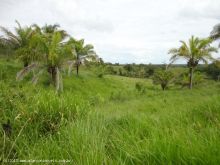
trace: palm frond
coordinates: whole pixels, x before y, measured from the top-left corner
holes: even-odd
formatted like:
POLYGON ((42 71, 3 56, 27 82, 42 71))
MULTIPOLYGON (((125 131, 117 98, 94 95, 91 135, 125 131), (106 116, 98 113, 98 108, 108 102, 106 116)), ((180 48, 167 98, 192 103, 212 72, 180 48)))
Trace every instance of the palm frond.
POLYGON ((220 38, 220 24, 218 24, 214 26, 212 32, 211 30, 210 37, 215 40, 216 40, 220 38))
POLYGON ((18 37, 15 35, 10 31, 6 28, 1 26, 0 25, 0 29, 8 39, 9 42, 14 45, 20 45, 20 43, 18 37))
POLYGON ((56 77, 56 91, 59 92, 59 91, 62 92, 63 90, 63 84, 62 80, 63 82, 62 78, 62 74, 60 72, 58 67, 56 67, 56 74, 57 72, 56 77))
POLYGON ((38 81, 40 76, 43 74, 44 70, 44 69, 45 68, 41 69, 38 73, 34 75, 31 82, 35 85, 36 85, 38 81))
POLYGON ((29 72, 30 74, 30 70, 31 71, 37 67, 39 66, 35 63, 33 63, 28 66, 24 68, 20 71, 17 73, 16 80, 19 81, 23 79, 29 72))
POLYGON ((214 52, 217 52, 217 49, 211 46, 212 39, 208 38, 202 39, 200 39, 197 37, 192 36, 189 40, 188 46, 186 42, 182 41, 180 41, 182 44, 180 48, 178 49, 171 49, 169 52, 169 54, 173 54, 172 55, 170 59, 171 61, 179 58, 183 58, 183 59, 187 60, 188 64, 189 67, 193 67, 197 66, 199 61, 201 61, 205 63, 208 63, 208 61, 212 61, 213 59, 212 55, 210 55, 214 52))
POLYGON ((67 61, 66 63, 68 66, 68 74, 70 77, 70 75, 72 71, 72 69, 74 65, 76 62, 75 60, 70 60, 72 61, 67 61))
POLYGON ((16 24, 17 24, 19 29, 23 29, 22 28, 20 24, 17 20, 15 20, 16 24))

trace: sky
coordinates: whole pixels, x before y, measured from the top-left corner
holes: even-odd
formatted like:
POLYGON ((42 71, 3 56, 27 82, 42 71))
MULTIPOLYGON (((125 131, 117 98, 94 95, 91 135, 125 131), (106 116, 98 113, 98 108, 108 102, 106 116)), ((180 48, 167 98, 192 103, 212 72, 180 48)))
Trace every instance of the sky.
MULTIPOLYGON (((146 64, 151 63, 153 64, 168 63, 170 56, 167 52, 171 48, 180 46, 180 40, 188 40, 193 35, 201 38, 209 36, 214 25, 220 23, 220 0, 0 0, 0 25, 8 28, 12 30, 15 25, 15 20, 17 20, 23 25, 30 25, 34 23, 41 25, 58 23, 64 29, 75 38, 79 39, 84 38, 86 43, 93 44, 97 53, 105 62, 120 63, 142 63, 146 64)), ((185 62, 181 60, 179 63, 185 62)))

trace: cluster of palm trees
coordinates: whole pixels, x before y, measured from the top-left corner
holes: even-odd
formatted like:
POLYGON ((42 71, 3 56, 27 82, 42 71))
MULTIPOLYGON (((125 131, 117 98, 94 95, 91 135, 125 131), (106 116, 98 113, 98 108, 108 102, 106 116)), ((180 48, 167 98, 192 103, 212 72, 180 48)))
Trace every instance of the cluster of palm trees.
POLYGON ((189 69, 189 88, 192 89, 193 85, 193 73, 199 62, 202 62, 206 64, 210 61, 216 60, 212 57, 212 53, 214 52, 217 52, 217 48, 216 48, 212 46, 211 45, 212 42, 218 39, 220 39, 220 24, 219 24, 215 26, 214 27, 209 37, 202 39, 193 36, 189 39, 188 43, 184 41, 179 41, 181 42, 181 46, 178 48, 173 48, 169 50, 169 54, 171 54, 172 55, 170 60, 171 62, 172 63, 178 59, 181 58, 186 60, 187 61, 187 65, 189 69))
MULTIPOLYGON (((33 71, 34 75, 31 81, 35 84, 38 80, 40 75, 45 72, 51 76, 52 83, 58 91, 63 89, 61 69, 65 66, 69 66, 69 75, 75 65, 77 76, 79 73, 79 67, 83 59, 99 60, 99 59, 94 50, 93 46, 89 44, 85 46, 84 39, 77 40, 69 35, 65 30, 60 29, 60 26, 56 24, 52 25, 47 25, 40 27, 36 24, 29 26, 22 27, 18 21, 16 21, 17 27, 15 27, 15 34, 4 27, 0 27, 0 29, 4 35, 0 37, 0 48, 13 55, 22 62, 24 67, 21 71, 17 73, 17 80, 20 80, 30 72, 33 71)), ((181 58, 186 60, 189 71, 189 88, 192 89, 193 83, 193 73, 199 62, 207 63, 210 61, 216 60, 212 56, 212 52, 217 52, 217 49, 210 44, 215 40, 220 39, 220 23, 213 28, 213 29, 209 37, 201 39, 197 37, 192 36, 188 42, 180 41, 182 45, 178 48, 171 48, 168 53, 171 54, 171 64, 178 59, 181 58)), ((160 83, 164 90, 172 78, 167 66, 163 74, 162 70, 156 75, 154 79, 156 83, 160 83)))
POLYGON ((98 59, 93 46, 89 44, 85 46, 84 39, 77 40, 69 35, 65 30, 62 30, 58 24, 51 25, 47 25, 40 27, 36 24, 29 26, 22 27, 18 21, 16 21, 17 26, 14 33, 10 31, 4 27, 0 27, 0 29, 4 35, 0 37, 0 47, 9 52, 22 62, 24 67, 17 75, 17 80, 20 80, 30 72, 34 71, 34 75, 32 81, 33 83, 37 83, 40 75, 45 72, 51 76, 52 84, 56 87, 56 91, 63 90, 61 69, 65 66, 69 66, 69 74, 71 70, 75 65, 77 72, 77 76, 79 72, 79 67, 83 59, 89 59, 96 60, 98 59))

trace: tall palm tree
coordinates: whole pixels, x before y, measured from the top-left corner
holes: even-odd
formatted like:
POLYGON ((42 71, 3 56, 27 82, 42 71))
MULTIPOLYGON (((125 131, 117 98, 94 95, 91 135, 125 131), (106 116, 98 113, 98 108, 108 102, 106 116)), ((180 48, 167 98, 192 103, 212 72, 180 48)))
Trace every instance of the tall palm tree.
POLYGON ((172 54, 171 61, 174 61, 180 58, 187 60, 187 65, 189 69, 189 88, 192 89, 193 83, 193 72, 196 67, 200 61, 206 64, 207 64, 209 60, 213 60, 211 53, 216 52, 218 50, 210 45, 212 41, 210 38, 204 39, 200 39, 196 37, 192 36, 187 43, 183 41, 180 41, 182 45, 178 48, 174 48, 169 50, 169 54, 172 54))
POLYGON ((85 45, 84 40, 85 39, 77 40, 73 38, 72 38, 67 42, 73 44, 74 46, 75 63, 76 69, 76 73, 78 77, 79 71, 79 66, 81 65, 82 61, 83 60, 88 59, 92 59, 97 58, 97 56, 94 50, 94 49, 93 45, 89 44, 85 45))
POLYGON ((19 60, 20 59, 23 63, 24 67, 27 67, 28 65, 34 58, 29 47, 29 44, 31 40, 33 35, 33 31, 31 27, 21 27, 20 23, 17 20, 16 22, 17 26, 15 29, 15 33, 13 33, 6 28, 4 27, 0 27, 0 30, 4 33, 4 37, 1 38, 1 43, 5 42, 5 46, 10 47, 11 51, 12 49, 19 60))

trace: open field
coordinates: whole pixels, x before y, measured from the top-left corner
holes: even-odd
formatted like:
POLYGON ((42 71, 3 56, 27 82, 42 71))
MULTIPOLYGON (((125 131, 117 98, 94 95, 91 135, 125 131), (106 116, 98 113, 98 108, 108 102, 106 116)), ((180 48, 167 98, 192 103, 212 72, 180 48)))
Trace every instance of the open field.
POLYGON ((0 119, 1 123, 5 123, 9 118, 12 128, 7 136, 1 129, 0 140, 0 159, 4 159, 51 160, 72 160, 71 164, 186 164, 220 164, 220 84, 214 81, 206 80, 203 84, 196 86, 193 90, 181 89, 177 86, 172 86, 166 91, 162 91, 159 86, 153 85, 151 79, 143 79, 106 75, 102 78, 98 78, 96 74, 91 70, 81 69, 79 77, 63 75, 64 83, 64 92, 58 95, 50 85, 45 77, 41 79, 39 84, 35 86, 28 82, 28 78, 20 82, 16 82, 15 78, 17 71, 21 68, 20 64, 11 61, 1 60, 0 65, 0 119), (144 91, 140 92, 134 87, 138 81, 144 84, 144 91))

